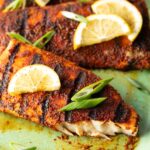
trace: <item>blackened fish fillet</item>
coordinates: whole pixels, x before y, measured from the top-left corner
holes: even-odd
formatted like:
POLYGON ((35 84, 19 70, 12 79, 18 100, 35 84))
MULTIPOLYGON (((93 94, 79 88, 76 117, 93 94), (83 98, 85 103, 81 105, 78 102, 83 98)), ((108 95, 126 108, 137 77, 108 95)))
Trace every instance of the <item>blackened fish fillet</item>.
POLYGON ((142 0, 134 0, 130 1, 139 9, 143 17, 143 26, 142 30, 140 34, 134 43, 132 43, 125 37, 120 37, 107 42, 103 42, 103 43, 85 47, 81 48, 76 51, 73 50, 73 37, 75 30, 78 26, 78 22, 68 19, 62 16, 60 11, 65 10, 73 12, 86 16, 92 14, 91 3, 82 3, 74 2, 59 4, 61 5, 50 6, 43 8, 31 8, 5 13, 6 14, 0 13, 0 51, 4 50, 9 41, 9 37, 5 34, 8 32, 13 31, 17 32, 21 34, 31 41, 35 41, 45 33, 53 28, 57 32, 53 38, 47 45, 45 49, 76 63, 76 64, 86 68, 112 68, 125 70, 126 69, 150 69, 150 49, 149 51, 150 43, 150 38, 149 22, 148 13, 145 2, 142 0))
POLYGON ((137 114, 133 108, 128 105, 124 103, 117 91, 110 86, 107 86, 97 95, 107 97, 107 98, 103 103, 98 106, 94 108, 89 109, 75 110, 68 112, 61 112, 58 110, 67 104, 70 103, 72 95, 82 88, 96 81, 101 80, 96 75, 89 71, 81 68, 70 62, 52 53, 41 50, 26 44, 25 44, 12 40, 6 49, 0 57, 0 80, 1 84, 0 89, 0 111, 3 112, 9 113, 15 116, 29 120, 34 122, 60 131, 66 134, 71 135, 76 134, 81 136, 83 135, 103 137, 107 137, 107 135, 114 135, 117 133, 124 133, 131 136, 136 136, 138 129, 138 122, 139 118, 137 114), (17 71, 23 67, 32 64, 43 64, 48 66, 54 69, 57 73, 61 81, 61 89, 57 91, 51 92, 41 92, 18 95, 19 96, 10 96, 7 91, 7 89, 9 82, 12 77, 17 71))

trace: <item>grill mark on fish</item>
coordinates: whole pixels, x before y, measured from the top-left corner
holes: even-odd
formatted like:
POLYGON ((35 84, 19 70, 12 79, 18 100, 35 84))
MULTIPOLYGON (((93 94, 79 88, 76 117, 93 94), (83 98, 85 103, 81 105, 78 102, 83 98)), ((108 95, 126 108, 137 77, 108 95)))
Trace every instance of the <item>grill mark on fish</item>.
MULTIPOLYGON (((86 78, 86 74, 83 72, 79 72, 79 73, 74 82, 74 84, 73 88, 70 93, 68 97, 67 104, 71 102, 71 97, 76 93, 78 88, 85 82, 86 78)), ((72 120, 72 116, 71 118, 72 111, 67 112, 69 111, 65 112, 65 121, 71 122, 72 120)))
POLYGON ((49 108, 50 95, 52 94, 48 93, 47 94, 45 98, 42 103, 42 114, 40 118, 40 123, 43 124, 44 124, 46 114, 49 108))
POLYGON ((20 29, 20 34, 26 38, 26 33, 24 32, 26 32, 25 28, 26 30, 26 25, 28 17, 28 11, 26 9, 24 12, 23 10, 23 14, 22 23, 20 29))
MULTIPOLYGON (((44 124, 45 116, 49 106, 49 104, 50 92, 47 92, 45 97, 44 100, 43 99, 41 106, 42 104, 42 109, 41 107, 42 111, 42 114, 40 118, 40 123, 43 124, 44 124)), ((31 64, 33 65, 34 64, 41 64, 42 60, 41 59, 41 55, 36 53, 33 57, 31 64)))
MULTIPOLYGON (((55 24, 52 23, 48 18, 49 13, 48 10, 44 10, 44 14, 43 23, 43 28, 44 32, 43 35, 50 31, 50 30, 54 29, 55 25, 55 24)), ((45 50, 50 49, 49 45, 49 41, 44 47, 45 50)), ((54 30, 54 31, 55 31, 56 30, 54 30)))
POLYGON ((5 68, 5 69, 2 80, 0 86, 1 84, 0 89, 0 90, 1 95, 4 90, 5 89, 6 89, 8 85, 9 76, 10 70, 11 72, 12 65, 14 61, 16 55, 19 50, 20 45, 19 44, 15 46, 13 53, 9 56, 9 60, 5 68))
POLYGON ((60 78, 61 78, 62 74, 62 72, 63 68, 62 68, 61 64, 56 64, 55 68, 54 66, 54 71, 57 73, 60 78))
POLYGON ((37 54, 36 53, 33 57, 31 64, 31 65, 36 64, 41 64, 41 55, 37 54))
POLYGON ((48 11, 46 10, 44 10, 44 14, 43 21, 44 29, 47 29, 47 25, 48 15, 48 11))
MULTIPOLYGON (((36 53, 35 53, 32 59, 30 64, 32 65, 35 64, 41 64, 41 55, 36 53)), ((22 94, 22 98, 21 109, 20 109, 22 113, 23 113, 27 106, 28 102, 27 103, 28 99, 27 99, 25 94, 22 94)))
POLYGON ((22 98, 22 103, 21 104, 19 113, 22 114, 26 111, 23 111, 27 108, 28 100, 26 97, 26 94, 22 94, 21 96, 22 98))
POLYGON ((50 28, 51 29, 55 29, 55 23, 52 22, 49 18, 49 16, 52 14, 49 13, 49 9, 45 9, 45 20, 44 18, 45 21, 44 28, 46 31, 44 32, 48 32, 50 28))
POLYGON ((86 79, 86 74, 83 72, 79 72, 78 76, 77 77, 74 82, 74 87, 71 92, 70 94, 70 98, 71 97, 76 93, 78 88, 80 88, 80 87, 84 82, 86 79))

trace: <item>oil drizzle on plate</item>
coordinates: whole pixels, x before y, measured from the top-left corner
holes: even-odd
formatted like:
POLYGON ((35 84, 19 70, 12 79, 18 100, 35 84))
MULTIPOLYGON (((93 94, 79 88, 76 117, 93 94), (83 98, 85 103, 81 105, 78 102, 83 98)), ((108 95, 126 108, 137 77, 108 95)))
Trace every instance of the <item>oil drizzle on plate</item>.
MULTIPOLYGON (((68 137, 68 136, 61 134, 57 134, 59 133, 52 130, 30 122, 19 118, 16 118, 12 116, 6 114, 0 113, 0 130, 2 134, 8 132, 13 131, 11 132, 16 131, 20 132, 20 135, 23 136, 22 130, 26 130, 27 134, 31 132, 32 131, 37 133, 37 135, 41 136, 41 134, 49 133, 48 134, 49 140, 47 137, 48 143, 46 144, 50 144, 53 142, 55 146, 54 149, 57 150, 63 149, 66 150, 66 149, 73 150, 79 150, 77 149, 86 150, 109 150, 107 149, 116 150, 133 150, 136 146, 139 139, 138 137, 129 137, 125 135, 122 134, 112 137, 111 140, 108 140, 100 138, 80 137, 76 136, 72 137, 68 137), (54 138, 49 138, 52 137, 54 138), (46 133, 45 131, 46 129, 46 133)), ((39 150, 42 150, 37 144, 36 142, 32 142, 32 146, 36 146, 39 150)), ((15 140, 15 141, 12 142, 20 143, 19 142, 15 140)), ((47 150, 46 148, 43 150, 47 150)))

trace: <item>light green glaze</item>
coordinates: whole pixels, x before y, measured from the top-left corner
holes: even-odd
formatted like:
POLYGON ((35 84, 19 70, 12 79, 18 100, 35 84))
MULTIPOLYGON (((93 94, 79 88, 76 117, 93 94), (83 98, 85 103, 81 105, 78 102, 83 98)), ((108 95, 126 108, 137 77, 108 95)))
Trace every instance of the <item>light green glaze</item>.
MULTIPOLYGON (((11 144, 12 142, 23 145, 23 146, 28 147, 36 146, 38 150, 87 150, 89 147, 89 150, 99 150, 101 147, 105 150, 124 150, 126 145, 131 139, 124 135, 118 135, 112 138, 112 140, 110 141, 103 139, 96 138, 80 137, 70 137, 68 140, 65 136, 62 141, 62 134, 53 130, 46 128, 40 126, 25 120, 16 118, 2 113, 0 113, 0 150, 13 150, 13 148, 11 144)), ((140 71, 122 72, 111 70, 95 70, 94 72, 98 75, 103 78, 114 77, 114 80, 111 82, 112 86, 116 88, 120 93, 122 97, 125 101, 133 106, 139 114, 141 118, 139 135, 140 139, 137 143, 136 150, 150 150, 150 95, 147 94, 140 91, 134 87, 128 82, 127 77, 130 77, 142 82, 146 87, 150 89, 150 71, 140 71)), ((128 150, 130 150, 130 146, 128 146, 128 150)), ((150 7, 150 0, 148 0, 149 4, 150 7)), ((15 148, 14 150, 21 150, 15 148)))

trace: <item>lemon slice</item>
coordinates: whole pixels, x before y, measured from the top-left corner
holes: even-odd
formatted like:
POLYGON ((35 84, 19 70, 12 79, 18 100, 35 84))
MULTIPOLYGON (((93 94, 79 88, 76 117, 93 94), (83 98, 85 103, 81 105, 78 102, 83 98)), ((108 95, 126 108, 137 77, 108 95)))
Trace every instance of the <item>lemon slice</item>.
POLYGON ((51 0, 35 0, 35 1, 39 6, 43 7, 47 5, 47 3, 51 0))
POLYGON ((119 16, 123 18, 129 25, 131 29, 131 33, 128 36, 128 37, 130 41, 134 41, 136 37, 137 37, 141 30, 143 22, 142 16, 138 9, 132 4, 129 2, 125 0, 101 0, 96 2, 92 5, 92 9, 94 13, 99 14, 114 14, 119 16))
POLYGON ((8 88, 8 93, 13 96, 16 95, 24 93, 31 93, 39 91, 50 91, 59 90, 60 88, 60 81, 58 76, 56 72, 50 68, 44 65, 37 64, 33 65, 24 67, 21 69, 14 75, 9 83, 8 88))
POLYGON ((130 29, 127 23, 121 18, 115 15, 91 15, 87 17, 87 19, 88 23, 83 23, 85 22, 80 23, 75 32, 74 37, 74 49, 76 49, 80 47, 85 46, 91 45, 99 43, 106 41, 108 41, 116 37, 123 35, 127 35, 130 31, 130 29))

